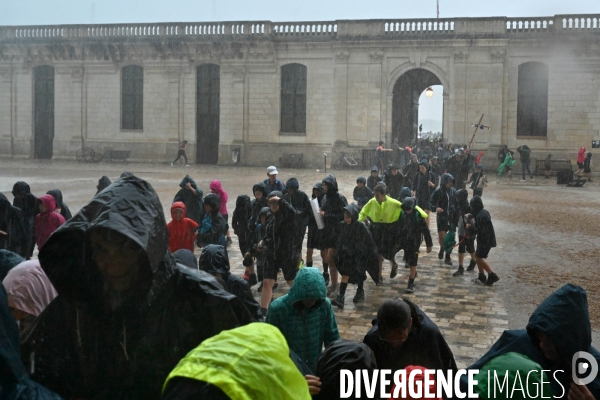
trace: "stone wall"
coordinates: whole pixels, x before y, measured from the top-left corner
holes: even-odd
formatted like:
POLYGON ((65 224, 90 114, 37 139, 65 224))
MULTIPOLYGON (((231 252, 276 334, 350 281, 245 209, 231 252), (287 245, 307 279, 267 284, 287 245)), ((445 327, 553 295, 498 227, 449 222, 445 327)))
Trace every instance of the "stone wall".
POLYGON ((490 150, 490 159, 498 146, 506 144, 512 149, 526 143, 533 149, 533 158, 542 158, 550 151, 557 157, 574 159, 578 148, 600 139, 600 21, 599 15, 517 19, 499 18, 462 18, 443 20, 391 20, 290 23, 254 22, 35 27, 0 27, 0 155, 12 157, 32 157, 34 137, 33 118, 33 68, 41 64, 55 67, 55 125, 54 158, 72 159, 83 142, 98 151, 108 148, 131 150, 131 160, 169 162, 176 154, 178 140, 189 140, 188 155, 195 160, 196 126, 196 67, 209 62, 220 66, 220 125, 218 150, 220 164, 231 164, 231 151, 239 148, 243 165, 276 164, 283 153, 303 153, 306 165, 322 166, 324 151, 331 155, 337 148, 370 149, 380 140, 390 141, 392 128, 393 87, 398 78, 411 69, 422 68, 436 75, 444 87, 443 129, 446 142, 466 144, 472 136, 472 125, 482 113, 491 130, 479 130, 473 148, 490 150), (548 134, 546 138, 521 138, 517 136, 518 65, 530 61, 542 62, 549 66, 548 134), (297 134, 280 133, 280 104, 281 66, 299 62, 307 67, 306 133, 297 134), (144 67, 143 130, 121 130, 121 68, 133 64, 144 67))

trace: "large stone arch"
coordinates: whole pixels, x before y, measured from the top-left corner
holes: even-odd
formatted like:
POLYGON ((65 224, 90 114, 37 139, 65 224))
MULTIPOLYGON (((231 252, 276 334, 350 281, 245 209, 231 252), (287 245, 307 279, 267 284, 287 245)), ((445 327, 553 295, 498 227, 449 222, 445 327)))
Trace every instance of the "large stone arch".
POLYGON ((428 71, 436 75, 439 79, 441 83, 444 88, 444 93, 450 93, 450 83, 447 76, 445 71, 435 64, 429 62, 421 63, 417 66, 415 63, 407 62, 402 64, 397 67, 391 72, 389 76, 389 80, 387 86, 387 95, 392 97, 394 87, 398 79, 407 72, 414 69, 423 69, 428 71))

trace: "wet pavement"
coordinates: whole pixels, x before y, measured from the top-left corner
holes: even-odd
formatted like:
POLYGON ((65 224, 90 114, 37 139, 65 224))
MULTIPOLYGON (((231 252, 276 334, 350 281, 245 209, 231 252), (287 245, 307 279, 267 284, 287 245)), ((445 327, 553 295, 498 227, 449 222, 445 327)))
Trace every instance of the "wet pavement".
MULTIPOLYGON (((365 301, 357 304, 351 302, 357 286, 349 285, 346 294, 346 305, 343 310, 335 309, 340 334, 344 339, 360 341, 371 327, 379 305, 385 300, 404 296, 414 301, 439 327, 454 353, 459 368, 466 367, 483 355, 506 328, 524 328, 530 313, 556 285, 569 282, 569 275, 559 276, 559 282, 542 287, 531 281, 520 279, 516 273, 523 269, 522 262, 546 265, 561 260, 562 248, 573 248, 572 241, 539 243, 540 232, 535 225, 527 224, 512 216, 510 200, 506 199, 507 190, 535 196, 541 207, 547 207, 559 196, 587 197, 590 201, 586 205, 590 214, 597 214, 600 209, 597 183, 575 191, 543 179, 522 184, 513 178, 513 182, 492 182, 483 195, 484 203, 492 216, 498 238, 498 248, 492 249, 488 261, 501 280, 490 288, 473 282, 478 274, 465 272, 463 277, 451 277, 457 266, 456 250, 452 256, 455 267, 449 267, 436 257, 438 250, 435 217, 430 220, 434 242, 433 250, 428 256, 422 246, 415 294, 405 294, 409 269, 403 270, 401 262, 397 277, 389 279, 390 263, 384 262, 384 284, 377 287, 369 278, 365 283, 365 301)), ((94 196, 98 179, 104 174, 114 181, 126 169, 150 182, 159 194, 168 221, 171 200, 178 190, 178 183, 188 172, 206 194, 211 179, 219 179, 229 194, 228 208, 230 217, 235 207, 236 197, 240 194, 251 194, 252 185, 266 178, 266 168, 256 168, 201 166, 184 167, 155 164, 83 164, 60 161, 2 160, 0 164, 0 190, 12 201, 10 192, 15 181, 23 180, 29 183, 34 194, 40 195, 55 187, 62 191, 65 202, 74 214, 94 196)), ((325 176, 325 171, 280 169, 279 179, 285 181, 293 176, 300 181, 300 189, 310 193, 313 185, 325 176)), ((366 171, 327 171, 336 175, 341 192, 351 201, 357 175, 366 175, 366 171)), ((232 234, 234 243, 230 251, 232 272, 243 275, 242 258, 237 245, 237 238, 232 234)), ((274 298, 284 294, 290 289, 279 275, 279 287, 274 293, 274 298)), ((596 246, 594 237, 581 234, 577 236, 585 246, 596 246)), ((322 266, 320 256, 315 251, 314 266, 322 266)), ((532 205, 530 198, 518 199, 514 202, 525 201, 532 205)), ((253 290, 258 301, 260 295, 254 286, 253 290)), ((564 239, 566 235, 554 234, 564 239)), ((402 261, 399 253, 397 261, 402 261)))

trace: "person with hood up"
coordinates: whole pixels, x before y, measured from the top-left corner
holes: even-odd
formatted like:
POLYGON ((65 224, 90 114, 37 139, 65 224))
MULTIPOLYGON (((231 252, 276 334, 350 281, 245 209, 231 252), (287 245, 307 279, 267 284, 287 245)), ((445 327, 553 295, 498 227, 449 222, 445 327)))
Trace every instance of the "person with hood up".
POLYGON ((263 286, 261 294, 261 305, 264 314, 271 301, 273 289, 279 270, 283 270, 283 276, 287 283, 291 286, 296 276, 299 266, 299 255, 296 251, 295 246, 295 242, 297 234, 294 231, 293 225, 296 215, 296 210, 283 198, 283 194, 277 191, 273 191, 268 195, 268 200, 270 215, 266 223, 265 232, 265 236, 258 245, 258 250, 265 252, 265 264, 263 270, 263 286))
POLYGON ((358 221, 368 223, 374 239, 379 255, 379 272, 376 284, 381 285, 383 281, 383 259, 389 260, 392 266, 390 274, 390 278, 394 278, 397 274, 398 265, 395 261, 395 256, 400 248, 400 242, 398 232, 397 222, 401 212, 401 203, 387 195, 385 184, 381 183, 375 187, 374 194, 374 198, 367 203, 360 212, 358 221))
MULTIPOLYGON (((251 233, 251 241, 247 244, 248 250, 247 252, 243 254, 245 270, 244 277, 252 286, 257 283, 253 281, 261 282, 261 286, 260 288, 262 291, 262 278, 255 275, 254 259, 256 258, 257 263, 259 258, 255 248, 260 240, 256 240, 256 233, 257 227, 260 223, 260 219, 259 215, 261 210, 267 206, 267 199, 266 186, 262 181, 253 186, 252 190, 255 197, 255 199, 251 201, 251 216, 247 223, 247 228, 251 233)), ((259 257, 264 261, 264 256, 259 257)))
POLYGON ((370 231, 364 223, 358 221, 359 211, 357 204, 352 203, 344 208, 344 220, 336 248, 336 267, 342 276, 339 293, 331 303, 339 308, 344 308, 345 294, 348 283, 357 284, 358 288, 352 302, 359 302, 364 300, 364 295, 363 282, 367 279, 366 273, 367 271, 374 281, 378 283, 379 273, 379 259, 376 246, 370 231))
POLYGON ((56 207, 55 211, 60 214, 64 217, 65 221, 66 221, 73 217, 67 205, 63 202, 63 198, 61 190, 55 189, 47 192, 47 194, 52 195, 54 198, 56 203, 56 207))
POLYGON ((373 198, 373 193, 371 189, 366 186, 366 180, 364 176, 359 176, 356 181, 357 185, 353 191, 353 198, 356 202, 360 210, 366 205, 369 200, 373 198))
POLYGON ((437 187, 439 180, 444 171, 443 167, 442 166, 439 162, 439 158, 435 155, 430 161, 430 170, 434 175, 435 179, 433 180, 437 187))
POLYGON ((417 154, 412 154, 410 162, 406 164, 402 172, 405 177, 405 185, 411 188, 413 183, 412 180, 419 171, 419 163, 417 154))
POLYGON ((386 185, 388 189, 388 193, 394 200, 399 198, 401 188, 404 186, 404 177, 399 170, 397 165, 393 164, 389 164, 385 173, 383 181, 386 185))
MULTIPOLYGON (((456 190, 452 187, 454 183, 454 179, 452 175, 447 173, 444 173, 441 178, 440 185, 432 194, 430 200, 430 210, 437 213, 437 220, 438 242, 440 246, 440 250, 437 256, 440 260, 444 258, 444 241, 446 234, 451 228, 450 223, 453 221, 455 208, 455 198, 456 190)), ((445 264, 452 265, 450 253, 446 253, 445 260, 445 264)))
POLYGON ((379 175, 379 168, 375 165, 371 168, 371 172, 369 177, 367 180, 367 186, 370 190, 374 190, 375 186, 383 180, 379 175))
MULTIPOLYGON (((267 233, 266 228, 269 221, 272 216, 269 207, 264 207, 260 210, 258 222, 255 228, 253 239, 252 241, 257 244, 253 247, 253 254, 256 259, 257 275, 258 281, 260 285, 257 289, 257 293, 262 293, 264 280, 264 274, 266 262, 266 253, 263 248, 259 248, 258 246, 263 239, 265 239, 267 233)), ((244 266, 249 267, 249 257, 244 257, 244 266)), ((277 289, 278 285, 275 281, 272 290, 277 289)), ((263 310, 263 314, 265 314, 265 310, 263 310)))
POLYGON ((500 279, 493 271, 485 259, 487 259, 490 249, 497 246, 495 234, 490 214, 484 207, 481 197, 476 196, 471 199, 470 203, 473 219, 465 225, 467 230, 471 230, 476 235, 477 241, 477 247, 475 252, 476 256, 476 261, 479 272, 479 276, 476 280, 488 286, 492 285, 500 279), (488 273, 487 280, 484 271, 488 273))
POLYGON ((407 197, 402 203, 402 208, 398 223, 400 231, 400 241, 404 250, 404 255, 405 263, 410 269, 408 284, 406 291, 408 293, 414 293, 414 282, 417 275, 417 266, 420 246, 424 237, 427 249, 427 253, 431 253, 433 244, 429 229, 426 223, 427 214, 417 206, 415 198, 407 197))
POLYGON ((522 170, 522 182, 526 181, 525 180, 525 172, 527 171, 532 181, 534 180, 533 175, 530 169, 530 165, 531 157, 530 159, 531 149, 527 145, 523 145, 517 148, 518 153, 519 151, 522 170))
POLYGON ((98 183, 96 187, 97 191, 96 194, 97 194, 104 190, 104 189, 112 184, 111 180, 106 176, 102 176, 98 181, 98 183))
MULTIPOLYGON (((318 228, 315 217, 311 209, 308 213, 309 220, 308 225, 307 250, 305 266, 313 267, 313 257, 314 249, 321 250, 320 236, 321 232, 318 228)), ((324 195, 321 182, 317 182, 313 187, 312 192, 312 199, 316 199, 319 205, 320 204, 324 195)), ((328 273, 328 266, 323 258, 323 271, 328 273)))
POLYGON ((578 152, 577 159, 578 170, 575 174, 579 176, 582 176, 584 169, 584 164, 586 157, 586 148, 582 146, 578 152))
POLYGON ((583 172, 587 177, 589 182, 593 182, 591 176, 591 163, 592 153, 590 152, 588 152, 586 157, 584 161, 584 167, 583 172))
POLYGON ((428 369, 437 369, 457 371, 457 366, 451 350, 436 324, 415 304, 411 301, 406 299, 387 300, 379 307, 376 319, 371 322, 373 326, 364 338, 363 342, 369 346, 374 352, 378 368, 387 369, 394 371, 406 368, 410 365, 418 365, 428 369))
POLYGON ((403 187, 400 192, 399 201, 402 202, 405 198, 410 197, 412 196, 412 192, 410 188, 408 187, 403 187))
POLYGON ((200 226, 199 233, 196 238, 196 242, 200 248, 210 244, 217 244, 226 247, 226 241, 225 236, 228 226, 225 220, 219 211, 221 204, 221 199, 216 193, 210 193, 204 198, 203 202, 205 210, 205 215, 200 226))
POLYGON ((457 211, 455 215, 456 219, 456 224, 459 238, 458 251, 458 258, 459 266, 457 271, 453 273, 453 276, 459 276, 464 274, 464 269, 463 264, 466 252, 470 253, 471 259, 466 271, 473 271, 476 265, 475 242, 475 236, 472 230, 467 230, 466 226, 470 220, 470 215, 472 211, 468 199, 468 191, 464 189, 457 190, 455 195, 457 206, 457 211))
POLYGON ((482 197, 484 187, 487 183, 487 179, 483 171, 482 165, 478 164, 475 171, 467 182, 467 185, 470 184, 470 187, 473 191, 473 196, 477 196, 482 197))
POLYGON ((169 375, 164 383, 162 400, 195 400, 200 399, 225 400, 311 400, 308 384, 290 357, 290 348, 281 332, 274 326, 262 323, 253 323, 248 325, 223 332, 203 342, 182 359, 169 375))
POLYGON ((186 267, 194 270, 198 269, 198 261, 195 256, 193 252, 187 249, 181 249, 172 253, 175 262, 180 264, 186 267))
MULTIPOLYGON (((318 394, 313 396, 313 400, 341 400, 340 385, 340 370, 347 370, 354 371, 359 370, 366 371, 370 377, 377 368, 377 363, 373 352, 365 343, 358 343, 340 339, 330 344, 322 353, 318 361, 316 373, 321 382, 320 390, 318 394)), ((369 398, 365 391, 361 391, 361 396, 356 398, 356 392, 353 393, 355 399, 365 399, 369 398)))
POLYGON ((198 188, 195 181, 188 175, 186 175, 179 184, 180 189, 173 199, 172 203, 177 202, 183 202, 186 207, 186 213, 187 217, 195 221, 199 225, 201 225, 204 218, 205 212, 203 201, 203 191, 198 188))
POLYGON ((254 298, 248 283, 243 279, 230 273, 230 266, 227 254, 223 246, 215 245, 208 245, 202 249, 198 265, 200 270, 204 271, 214 276, 222 285, 225 290, 234 295, 241 300, 255 320, 259 322, 263 322, 263 315, 260 307, 254 298))
POLYGON ((16 321, 18 321, 22 332, 54 299, 57 295, 56 291, 45 274, 40 265, 39 260, 30 260, 23 262, 11 269, 2 282, 6 290, 8 298, 8 304, 16 321))
POLYGON ((19 264, 25 261, 25 259, 16 253, 4 249, 0 249, 0 281, 4 279, 10 270, 19 264))
MULTIPOLYGON (((221 182, 218 180, 212 180, 209 186, 211 193, 217 194, 221 200, 221 204, 219 210, 219 214, 220 212, 227 225, 228 223, 228 213, 227 206, 228 196, 227 191, 223 190, 221 182)), ((231 246, 232 242, 230 235, 229 229, 228 227, 226 234, 226 245, 227 247, 231 246)))
POLYGON ((63 216, 55 211, 56 205, 53 195, 46 194, 39 198, 39 209, 40 213, 35 217, 35 225, 36 243, 38 247, 39 251, 53 232, 66 222, 63 216))
POLYGON ((278 172, 276 166, 269 166, 267 169, 267 178, 263 182, 265 186, 267 195, 268 195, 273 191, 278 191, 283 192, 286 187, 284 183, 277 178, 278 172))
POLYGON ((14 197, 13 206, 21 210, 22 213, 23 227, 25 234, 24 252, 23 256, 27 259, 30 259, 33 253, 36 242, 36 237, 34 229, 35 222, 35 218, 38 213, 38 199, 31 193, 29 185, 25 182, 19 181, 13 185, 12 193, 14 197))
POLYGON ((20 358, 20 343, 19 328, 9 309, 7 295, 3 285, 0 285, 0 399, 23 400, 64 400, 60 396, 52 392, 43 386, 33 381, 28 375, 27 371, 20 358))
MULTIPOLYGON (((232 220, 232 226, 234 233, 238 238, 238 243, 242 256, 244 256, 250 251, 252 244, 252 237, 253 231, 249 229, 248 222, 252 215, 252 209, 250 197, 244 194, 240 194, 236 200, 236 206, 233 213, 232 220)), ((256 275, 254 275, 254 282, 249 284, 251 286, 256 284, 256 275)), ((249 276, 244 279, 248 280, 249 276)))
POLYGON ((465 188, 465 184, 468 179, 469 169, 470 160, 471 158, 469 150, 458 149, 456 153, 450 157, 446 163, 446 173, 452 175, 454 179, 454 185, 455 189, 465 188))
POLYGON ((117 181, 100 193, 68 222, 56 231, 42 248, 39 255, 40 264, 58 293, 58 297, 34 321, 25 334, 21 352, 33 379, 66 398, 101 399, 156 399, 160 397, 162 383, 178 362, 202 341, 219 333, 251 322, 253 318, 239 299, 222 289, 214 277, 202 271, 195 271, 175 263, 168 249, 168 233, 162 206, 156 193, 150 184, 138 177, 128 177, 117 181))
POLYGON ((412 193, 413 197, 415 197, 418 206, 425 211, 427 215, 426 222, 429 228, 429 217, 430 213, 429 206, 429 200, 432 192, 436 187, 436 179, 434 174, 429 169, 429 165, 427 160, 422 160, 419 164, 419 170, 415 175, 413 180, 412 193))
POLYGON ((25 257, 27 252, 27 240, 22 211, 11 204, 4 194, 0 193, 0 249, 7 250, 20 256, 25 257))
MULTIPOLYGON (((474 370, 482 370, 486 364, 502 355, 513 352, 526 356, 532 361, 542 366, 550 378, 551 396, 556 399, 585 399, 600 398, 600 375, 596 376, 589 384, 580 386, 573 383, 572 374, 573 357, 579 352, 587 352, 600 364, 600 353, 592 345, 592 339, 587 297, 586 291, 581 287, 570 284, 566 284, 547 297, 530 316, 526 329, 520 330, 505 330, 501 336, 483 356, 467 369, 474 370)), ((461 389, 467 387, 467 379, 461 379, 461 389)))
MULTIPOLYGON (((345 197, 339 193, 337 181, 334 175, 328 175, 323 179, 322 184, 324 195, 321 203, 320 214, 323 218, 325 226, 321 233, 322 259, 327 263, 331 273, 331 285, 328 289, 328 295, 337 291, 339 287, 338 280, 338 273, 335 264, 335 249, 341 230, 343 218, 344 208, 348 203, 345 197)), ((329 279, 329 275, 324 273, 324 277, 327 286, 329 279)))
MULTIPOLYGON (((437 397, 437 386, 434 379, 430 380, 431 384, 426 389, 425 382, 426 384, 425 375, 428 369, 420 366, 410 365, 403 369, 406 371, 405 375, 406 383, 404 383, 405 391, 403 394, 402 388, 393 387, 391 393, 390 391, 391 396, 389 400, 403 399, 408 400, 428 398, 432 398, 436 400, 444 400, 437 397), (413 398, 410 394, 409 388, 407 387, 410 381, 409 378, 411 374, 414 376, 412 390, 417 396, 413 398), (427 393, 434 396, 432 397, 426 397, 427 393)), ((400 378, 402 381, 402 374, 400 378)))
POLYGON ((326 287, 322 275, 318 269, 310 267, 304 267, 298 273, 295 281, 287 294, 280 297, 271 303, 266 321, 280 329, 292 350, 304 361, 311 371, 316 371, 317 362, 322 352, 323 346, 327 347, 331 343, 340 339, 334 312, 326 293, 326 287))
POLYGON ((475 378, 478 383, 475 387, 474 392, 482 399, 499 399, 506 400, 510 399, 523 400, 535 398, 552 398, 552 390, 550 384, 551 380, 541 365, 533 361, 526 356, 515 352, 509 352, 492 359, 484 365, 475 378), (501 388, 497 386, 494 387, 492 379, 497 379, 497 382, 508 382, 508 385, 501 388), (488 375, 493 378, 488 381, 488 375), (492 382, 492 386, 488 385, 492 382))
POLYGON ((186 249, 194 252, 194 243, 199 225, 194 221, 192 219, 186 218, 186 205, 182 202, 176 202, 171 205, 171 214, 172 220, 167 225, 167 229, 169 233, 169 250, 173 253, 181 249, 186 249))
POLYGON ((308 224, 308 214, 313 212, 312 210, 308 196, 304 191, 299 190, 299 183, 297 179, 292 177, 286 183, 287 192, 283 197, 296 211, 296 216, 294 220, 293 230, 296 234, 295 245, 295 251, 297 251, 299 255, 299 259, 302 259, 302 247, 308 224))
POLYGON ((505 169, 507 170, 507 178, 511 179, 512 177, 512 166, 516 161, 514 160, 513 153, 512 151, 507 150, 506 155, 503 162, 501 164, 498 169, 498 177, 500 177, 505 169))

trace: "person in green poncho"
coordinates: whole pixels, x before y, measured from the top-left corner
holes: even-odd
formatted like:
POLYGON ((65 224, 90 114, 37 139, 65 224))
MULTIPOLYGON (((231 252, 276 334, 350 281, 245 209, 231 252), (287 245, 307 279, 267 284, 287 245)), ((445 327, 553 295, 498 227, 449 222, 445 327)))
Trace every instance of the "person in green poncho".
POLYGON ((507 176, 509 179, 512 178, 512 166, 515 162, 512 151, 508 151, 505 157, 503 162, 498 169, 498 176, 501 176, 504 170, 506 169, 507 171, 507 176))

